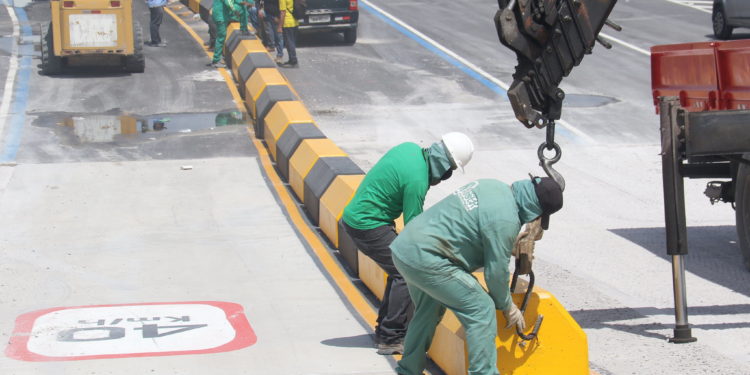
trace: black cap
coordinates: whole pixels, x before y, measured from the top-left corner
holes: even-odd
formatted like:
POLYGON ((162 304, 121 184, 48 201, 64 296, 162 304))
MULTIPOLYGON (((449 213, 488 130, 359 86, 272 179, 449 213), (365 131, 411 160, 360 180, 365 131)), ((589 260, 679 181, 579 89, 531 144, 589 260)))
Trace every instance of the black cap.
POLYGON ((538 177, 532 177, 532 179, 537 197, 542 209, 541 221, 541 225, 544 230, 547 230, 549 226, 549 216, 562 208, 563 204, 563 199, 562 190, 558 183, 551 178, 547 177, 540 178, 538 177))

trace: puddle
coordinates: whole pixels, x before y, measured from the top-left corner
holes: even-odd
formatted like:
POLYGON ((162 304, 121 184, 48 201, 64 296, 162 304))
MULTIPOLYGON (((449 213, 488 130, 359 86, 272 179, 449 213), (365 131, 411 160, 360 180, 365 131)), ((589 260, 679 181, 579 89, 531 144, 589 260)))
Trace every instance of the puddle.
POLYGON ((81 143, 106 143, 118 140, 151 140, 169 135, 211 131, 218 127, 233 125, 248 125, 249 119, 241 111, 222 111, 224 112, 161 114, 145 116, 110 114, 65 114, 59 113, 41 114, 34 120, 33 125, 43 127, 52 127, 72 132, 81 143))
POLYGON ((594 95, 570 94, 566 94, 563 105, 563 107, 585 108, 592 107, 599 107, 604 106, 610 104, 619 102, 619 100, 615 98, 606 96, 594 95))

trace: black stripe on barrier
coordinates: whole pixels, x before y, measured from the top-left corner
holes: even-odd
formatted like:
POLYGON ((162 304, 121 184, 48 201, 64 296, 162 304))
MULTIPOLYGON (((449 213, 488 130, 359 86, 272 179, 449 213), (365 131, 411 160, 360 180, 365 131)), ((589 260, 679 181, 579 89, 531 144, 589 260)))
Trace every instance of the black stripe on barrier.
POLYGON ((276 64, 266 52, 254 52, 253 53, 249 53, 240 65, 238 69, 239 81, 239 89, 240 95, 244 98, 246 94, 245 91, 245 85, 247 81, 258 68, 276 68, 276 64))
POLYGON ((314 225, 319 225, 319 213, 320 199, 337 175, 356 175, 365 173, 348 157, 342 155, 338 157, 320 157, 304 179, 304 198, 305 210, 314 225))
POLYGON ((199 13, 201 18, 204 22, 209 23, 209 20, 211 20, 211 12, 213 4, 213 0, 201 0, 200 4, 199 5, 199 13))
POLYGON ((298 99, 287 85, 268 85, 256 101, 257 118, 255 119, 254 128, 256 138, 263 139, 264 137, 265 117, 276 102, 285 101, 294 101, 298 99))
POLYGON ((247 34, 243 34, 241 30, 236 30, 227 39, 225 47, 224 56, 224 60, 226 65, 229 70, 232 66, 231 56, 234 51, 243 40, 254 40, 258 38, 252 33, 247 34))
POLYGON ((359 278, 358 259, 358 249, 351 237, 346 233, 343 225, 344 223, 343 219, 338 220, 338 250, 341 257, 344 261, 343 264, 345 265, 351 276, 359 278))
POLYGON ((189 7, 189 1, 187 0, 180 0, 180 4, 181 3, 187 7, 189 7))
POLYGON ((283 180, 289 182, 289 160, 300 144, 305 139, 318 139, 326 137, 318 127, 312 123, 295 123, 288 125, 287 129, 281 135, 276 145, 276 163, 283 180))

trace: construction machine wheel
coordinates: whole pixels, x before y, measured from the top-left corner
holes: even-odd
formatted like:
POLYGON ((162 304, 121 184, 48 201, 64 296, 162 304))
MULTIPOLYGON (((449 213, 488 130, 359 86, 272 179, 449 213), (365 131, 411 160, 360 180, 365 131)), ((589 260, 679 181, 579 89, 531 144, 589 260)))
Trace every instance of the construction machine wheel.
POLYGON ((128 55, 124 57, 124 68, 127 72, 134 73, 143 73, 145 69, 145 58, 143 54, 143 33, 139 22, 134 22, 133 28, 134 32, 134 36, 133 40, 134 44, 134 51, 133 55, 128 55))
POLYGON ((723 40, 728 40, 731 36, 733 31, 733 27, 729 25, 727 19, 726 14, 722 6, 718 5, 713 5, 712 17, 713 31, 716 38, 723 40))
MULTIPOLYGON (((746 268, 750 271, 750 164, 746 163, 741 163, 738 170, 735 189, 736 226, 739 239, 739 245, 743 255, 746 268)), ((746 158, 750 156, 746 154, 746 158)))
POLYGON ((41 46, 41 70, 43 75, 52 75, 61 74, 63 67, 63 58, 55 55, 54 54, 52 23, 47 23, 46 28, 44 24, 40 26, 41 46))

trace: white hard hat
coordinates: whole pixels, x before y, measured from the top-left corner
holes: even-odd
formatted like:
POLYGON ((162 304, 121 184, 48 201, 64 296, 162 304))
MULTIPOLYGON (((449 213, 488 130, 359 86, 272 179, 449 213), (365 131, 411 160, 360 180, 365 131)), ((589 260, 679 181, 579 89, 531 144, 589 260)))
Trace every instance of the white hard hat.
POLYGON ((474 149, 473 143, 467 135, 459 132, 451 132, 443 135, 442 137, 442 141, 451 159, 453 166, 459 169, 463 172, 466 165, 471 160, 474 149))

